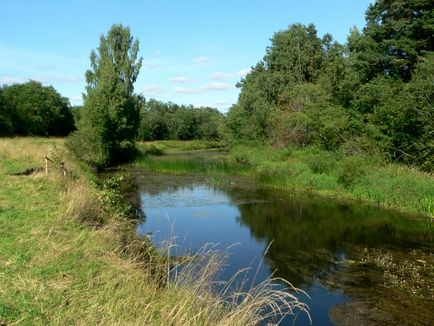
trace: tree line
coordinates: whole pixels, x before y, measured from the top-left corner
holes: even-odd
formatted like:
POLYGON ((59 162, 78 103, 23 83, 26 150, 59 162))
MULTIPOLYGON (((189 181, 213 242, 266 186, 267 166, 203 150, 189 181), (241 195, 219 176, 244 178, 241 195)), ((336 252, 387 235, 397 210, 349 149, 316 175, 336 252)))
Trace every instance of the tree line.
POLYGON ((431 172, 434 167, 434 8, 431 0, 378 0, 366 10, 366 25, 363 30, 352 29, 345 44, 337 43, 329 33, 320 38, 314 25, 294 24, 274 34, 262 60, 252 67, 251 72, 238 83, 240 94, 237 102, 225 116, 211 108, 197 108, 145 99, 134 92, 134 85, 141 67, 142 59, 138 57, 139 41, 132 36, 129 28, 115 24, 106 35, 101 35, 98 49, 90 54, 91 67, 86 73, 87 84, 83 108, 71 111, 69 103, 52 88, 35 82, 0 87, 0 135, 63 135, 74 129, 72 116, 76 118, 76 129, 65 143, 79 158, 92 164, 104 166, 131 157, 135 151, 135 140, 186 139, 224 139, 231 141, 272 143, 277 146, 317 146, 329 151, 342 151, 349 156, 364 153, 417 166, 431 172))
POLYGON ((166 103, 152 99, 148 101, 143 101, 140 112, 140 124, 138 132, 138 138, 145 141, 162 140, 191 140, 195 139, 216 140, 220 140, 223 136, 222 131, 224 120, 224 116, 221 112, 214 108, 208 107, 202 107, 198 108, 191 105, 179 105, 171 102, 166 103))

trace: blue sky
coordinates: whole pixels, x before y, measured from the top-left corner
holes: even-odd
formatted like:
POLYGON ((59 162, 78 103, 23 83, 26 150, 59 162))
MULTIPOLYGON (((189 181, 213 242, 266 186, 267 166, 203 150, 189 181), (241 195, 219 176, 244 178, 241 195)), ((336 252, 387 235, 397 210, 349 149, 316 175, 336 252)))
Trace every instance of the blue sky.
POLYGON ((100 35, 107 32, 113 23, 120 23, 130 27, 132 33, 140 42, 140 53, 144 61, 139 77, 135 85, 135 91, 146 97, 183 104, 192 104, 196 106, 213 106, 225 112, 238 98, 238 89, 234 86, 248 71, 250 67, 262 58, 274 32, 287 28, 291 23, 316 24, 319 36, 329 33, 340 42, 345 42, 350 28, 354 26, 364 28, 364 14, 371 0, 226 0, 149 1, 79 0, 70 1, 54 0, 1 0, 0 8, 0 84, 9 84, 33 79, 54 87, 74 105, 81 104, 85 85, 84 75, 89 66, 89 55, 92 49, 97 49, 100 35))

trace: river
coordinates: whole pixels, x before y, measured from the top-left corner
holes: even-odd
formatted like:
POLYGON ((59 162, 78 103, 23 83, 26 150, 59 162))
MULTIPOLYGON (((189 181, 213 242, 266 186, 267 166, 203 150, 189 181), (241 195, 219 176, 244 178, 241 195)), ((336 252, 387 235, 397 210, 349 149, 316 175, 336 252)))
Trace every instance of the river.
MULTIPOLYGON (((254 285, 272 274, 287 280, 308 294, 297 293, 298 298, 309 306, 313 325, 432 325, 434 321, 433 257, 434 247, 433 227, 427 219, 410 216, 354 202, 350 203, 306 194, 299 194, 257 186, 251 180, 240 178, 212 180, 204 176, 159 174, 139 170, 135 172, 140 194, 141 206, 146 218, 136 227, 139 235, 149 235, 156 246, 160 248, 167 239, 173 239, 178 245, 172 255, 182 255, 188 252, 195 253, 207 243, 216 243, 218 249, 228 252, 225 267, 217 277, 228 281, 239 269, 251 267, 243 279, 248 279, 247 285, 254 285)), ((283 321, 284 325, 310 325, 309 318, 305 313, 298 313, 295 318, 291 315, 283 321)))

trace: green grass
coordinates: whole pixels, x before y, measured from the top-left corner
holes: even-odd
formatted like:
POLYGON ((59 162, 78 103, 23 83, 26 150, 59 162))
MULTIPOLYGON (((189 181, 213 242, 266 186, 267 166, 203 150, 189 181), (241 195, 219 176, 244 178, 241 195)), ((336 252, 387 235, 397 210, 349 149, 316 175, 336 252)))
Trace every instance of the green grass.
POLYGON ((161 141, 147 142, 143 142, 139 143, 139 148, 144 151, 151 145, 156 148, 164 152, 177 152, 197 150, 201 150, 217 148, 222 148, 226 146, 222 141, 202 140, 179 141, 173 140, 163 140, 161 141))
POLYGON ((205 153, 187 155, 169 155, 160 157, 146 156, 138 160, 139 165, 150 170, 161 172, 182 173, 196 173, 238 175, 250 176, 261 184, 273 187, 303 192, 312 192, 327 196, 345 199, 352 199, 402 211, 434 217, 434 176, 403 165, 386 163, 381 158, 362 154, 351 156, 346 156, 339 152, 329 152, 314 147, 277 149, 270 146, 255 146, 239 145, 231 148, 229 152, 207 157, 205 153))
MULTIPOLYGON (((108 203, 116 199, 116 194, 109 188, 95 189, 83 174, 79 165, 65 157, 66 167, 75 172, 75 178, 62 177, 53 168, 49 174, 40 173, 29 176, 15 176, 9 175, 31 166, 42 166, 44 155, 66 155, 62 139, 28 138, 0 139, 0 324, 41 325, 255 325, 262 320, 261 310, 274 311, 279 315, 278 307, 288 314, 298 308, 305 312, 306 306, 299 302, 290 292, 273 291, 271 279, 246 293, 235 293, 237 299, 210 294, 210 287, 215 274, 221 266, 221 262, 211 252, 202 269, 193 266, 194 273, 182 273, 172 281, 166 282, 165 273, 174 263, 151 247, 148 239, 135 238, 134 225, 123 218, 108 203)), ((202 253, 198 257, 208 257, 202 253)))

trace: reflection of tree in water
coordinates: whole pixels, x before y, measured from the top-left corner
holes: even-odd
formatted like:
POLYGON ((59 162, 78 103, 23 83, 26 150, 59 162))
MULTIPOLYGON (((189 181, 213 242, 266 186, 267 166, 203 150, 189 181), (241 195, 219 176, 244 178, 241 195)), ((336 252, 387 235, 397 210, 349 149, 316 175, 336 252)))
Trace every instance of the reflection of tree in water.
POLYGON ((203 176, 185 175, 177 175, 153 173, 147 173, 143 171, 136 171, 136 181, 138 185, 140 193, 145 193, 149 195, 154 196, 158 195, 164 192, 167 193, 174 193, 182 189, 192 190, 199 184, 205 183, 205 179, 203 176))
POLYGON ((423 243, 433 243, 433 233, 425 225, 414 220, 398 216, 395 212, 386 211, 371 207, 362 207, 322 201, 310 201, 292 198, 287 201, 245 204, 239 206, 240 215, 239 222, 249 227, 253 236, 258 239, 264 239, 269 242, 273 240, 273 244, 267 253, 266 258, 272 269, 277 271, 277 275, 287 279, 297 286, 304 283, 310 285, 315 277, 327 272, 336 270, 343 259, 351 259, 352 254, 346 244, 358 244, 374 247, 388 246, 405 248, 419 245, 423 243))
MULTIPOLYGON (((402 301, 412 306, 411 310, 421 312, 421 316, 431 316, 429 308, 434 302, 428 300, 422 301, 416 297, 408 297, 409 292, 395 286, 390 287, 384 272, 388 269, 378 265, 385 252, 394 252, 394 258, 397 266, 406 266, 403 262, 412 258, 409 254, 414 247, 425 254, 434 250, 434 232, 427 222, 408 218, 395 212, 367 206, 344 204, 318 198, 295 198, 284 192, 255 187, 236 178, 212 188, 215 191, 224 195, 231 205, 238 207, 239 213, 238 222, 249 229, 254 238, 268 243, 274 239, 273 243, 266 255, 266 261, 271 270, 277 270, 276 275, 285 278, 298 287, 309 286, 317 279, 326 287, 341 290, 348 297, 352 299, 349 306, 342 305, 334 310, 334 319, 339 323, 343 322, 343 318, 354 315, 353 310, 361 313, 352 320, 352 324, 392 324, 396 321, 406 322, 402 301), (375 314, 371 312, 373 308, 382 313, 375 314), (371 254, 366 256, 366 249, 371 254)), ((203 187, 209 180, 202 176, 184 176, 157 174, 146 174, 142 173, 139 180, 139 189, 149 195, 174 194, 179 191, 192 191, 199 186, 203 187)), ((399 275, 399 270, 389 268, 394 274, 399 275)), ((414 321, 423 321, 419 317, 414 321)))

